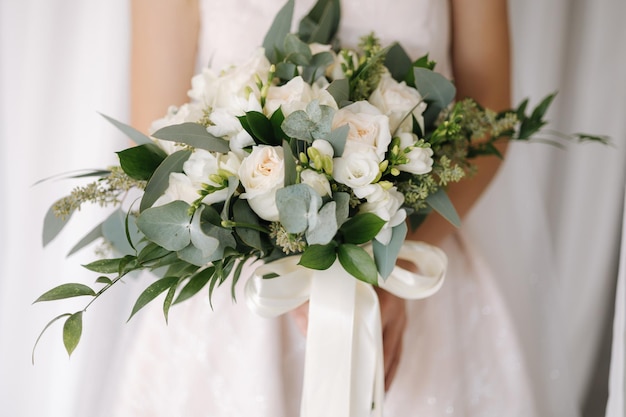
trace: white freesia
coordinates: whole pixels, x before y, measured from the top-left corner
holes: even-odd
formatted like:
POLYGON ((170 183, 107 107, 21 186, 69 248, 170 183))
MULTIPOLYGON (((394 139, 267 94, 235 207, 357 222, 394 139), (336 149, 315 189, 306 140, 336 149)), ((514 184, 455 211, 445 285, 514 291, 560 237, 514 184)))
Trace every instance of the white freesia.
POLYGON ((334 150, 332 146, 328 141, 321 139, 317 139, 312 142, 312 147, 318 150, 321 155, 330 157, 331 159, 334 155, 334 150))
MULTIPOLYGON (((155 206, 162 205, 177 200, 181 200, 191 204, 200 197, 199 191, 202 189, 204 184, 210 185, 216 187, 220 185, 210 180, 210 176, 217 174, 219 170, 228 175, 236 176, 240 165, 240 160, 234 153, 222 154, 210 152, 197 148, 183 165, 183 173, 171 173, 169 179, 169 184, 164 194, 155 202, 155 206)), ((216 191, 207 195, 202 201, 207 204, 212 204, 224 201, 227 196, 227 189, 216 191)))
POLYGON ((248 200, 250 206, 255 213, 260 217, 269 221, 279 221, 278 209, 276 205, 275 198, 276 191, 280 188, 284 187, 284 174, 283 151, 282 147, 275 147, 262 145, 253 147, 249 156, 243 160, 238 172, 241 183, 246 191, 240 197, 248 200))
POLYGON ((345 155, 339 158, 334 158, 333 163, 333 178, 338 182, 346 185, 355 190, 368 185, 377 178, 380 170, 377 156, 372 150, 360 153, 353 153, 346 157, 345 155))
POLYGON ((432 170, 433 160, 432 156, 434 151, 429 147, 424 147, 414 146, 418 137, 411 133, 402 133, 399 135, 400 141, 400 146, 402 150, 409 149, 409 152, 405 154, 409 161, 407 164, 396 165, 399 170, 418 175, 429 173, 432 170))
POLYGON ((359 101, 345 107, 337 111, 333 119, 332 126, 334 129, 347 124, 349 127, 348 135, 343 154, 344 157, 350 155, 373 151, 377 156, 378 162, 382 161, 391 141, 391 134, 389 128, 389 119, 378 109, 371 104, 365 101, 359 101))
POLYGON ((390 129, 393 133, 399 128, 400 131, 408 132, 412 131, 412 119, 409 114, 411 110, 423 132, 424 127, 423 114, 427 106, 419 93, 416 89, 409 86, 403 81, 399 83, 387 72, 383 74, 380 82, 369 98, 369 102, 381 110, 390 120, 390 129))
MULTIPOLYGON (((347 63, 343 53, 334 55, 334 62, 327 68, 326 75, 332 80, 343 79, 347 78, 343 69, 343 68, 347 63)), ((357 69, 358 66, 358 54, 352 53, 349 58, 352 60, 352 66, 357 69)))
MULTIPOLYGON (((179 107, 170 106, 165 116, 152 122, 148 132, 151 134, 164 127, 180 124, 187 122, 195 122, 201 118, 203 113, 202 108, 196 103, 187 103, 179 107)), ((184 145, 177 144, 176 142, 161 140, 162 139, 153 138, 156 144, 168 154, 171 154, 179 150, 184 148, 184 145)))
POLYGON ((392 235, 392 228, 402 223, 406 218, 406 211, 401 208, 404 202, 404 196, 394 187, 386 189, 376 183, 368 187, 369 194, 366 196, 367 201, 361 205, 359 211, 364 212, 373 213, 387 222, 375 237, 381 244, 386 245, 390 242, 392 235))
POLYGON ((310 186, 322 197, 332 195, 331 187, 326 175, 322 174, 310 169, 307 169, 301 172, 301 182, 310 186))

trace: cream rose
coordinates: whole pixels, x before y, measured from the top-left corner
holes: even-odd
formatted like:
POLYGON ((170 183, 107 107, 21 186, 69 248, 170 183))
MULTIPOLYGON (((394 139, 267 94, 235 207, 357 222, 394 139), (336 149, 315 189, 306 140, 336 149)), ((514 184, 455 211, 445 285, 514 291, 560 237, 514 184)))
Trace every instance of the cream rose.
POLYGON ((332 195, 330 184, 326 176, 313 170, 307 169, 301 172, 301 182, 310 186, 322 197, 332 195))
POLYGON ((426 104, 419 93, 416 89, 406 85, 405 81, 398 83, 388 72, 383 75, 379 84, 369 98, 369 102, 381 110, 390 120, 390 131, 395 132, 399 127, 401 131, 408 132, 412 131, 412 118, 407 116, 411 110, 423 132, 423 113, 426 108, 426 104))
POLYGON ((322 105, 327 105, 337 110, 338 107, 333 97, 326 90, 324 85, 316 83, 312 86, 305 82, 301 76, 297 76, 282 86, 271 86, 269 87, 265 105, 265 114, 269 116, 273 114, 278 108, 282 108, 282 111, 285 117, 297 110, 304 110, 311 101, 316 100, 322 105))
POLYGON ((390 143, 391 139, 391 134, 389 128, 389 119, 371 104, 365 101, 361 101, 352 104, 341 109, 336 112, 332 124, 333 129, 347 124, 349 127, 348 135, 344 150, 343 156, 372 151, 376 154, 378 163, 382 161, 390 143))
POLYGON ((241 183, 246 191, 241 196, 241 198, 247 199, 253 211, 260 217, 269 221, 279 221, 278 209, 276 205, 275 198, 276 191, 280 188, 284 187, 284 172, 283 151, 282 147, 262 146, 254 146, 249 156, 243 160, 238 172, 241 183))
POLYGON ((372 150, 359 153, 354 153, 346 157, 344 152, 344 157, 333 159, 333 178, 338 182, 346 185, 353 189, 357 190, 370 184, 375 180, 379 173, 379 164, 377 156, 372 150))

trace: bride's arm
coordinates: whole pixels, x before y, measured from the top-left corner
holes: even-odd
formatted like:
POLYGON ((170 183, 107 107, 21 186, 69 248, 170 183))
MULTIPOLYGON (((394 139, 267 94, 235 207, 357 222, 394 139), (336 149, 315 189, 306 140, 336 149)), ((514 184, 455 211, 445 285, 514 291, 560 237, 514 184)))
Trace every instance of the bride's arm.
MULTIPOLYGON (((457 88, 457 99, 471 97, 485 107, 495 110, 504 110, 510 108, 510 62, 508 16, 506 0, 451 0, 452 38, 452 59, 455 84, 457 88)), ((384 291, 379 291, 384 338, 384 346, 386 381, 387 387, 391 382, 396 372, 402 348, 402 337, 406 321, 405 301, 384 291)), ((470 179, 449 186, 448 193, 461 218, 468 213, 495 175, 501 163, 500 159, 493 157, 479 157, 475 160, 478 170, 477 174, 470 179)), ((455 230, 454 226, 437 214, 428 217, 416 232, 410 232, 408 238, 438 244, 455 230)), ((497 146, 503 155, 506 150, 506 144, 497 146)))
POLYGON ((188 101, 186 94, 190 87, 190 81, 193 75, 200 23, 197 0, 131 0, 131 33, 132 37, 131 48, 131 125, 146 133, 152 121, 164 116, 169 105, 180 105, 188 101))
MULTIPOLYGON (((453 77, 457 88, 457 99, 471 97, 485 107, 500 111, 511 107, 510 53, 507 4, 505 0, 451 0, 453 77)), ((501 164, 501 160, 494 156, 476 158, 477 174, 471 178, 449 186, 448 193, 461 218, 465 216, 492 180, 501 164)), ((438 215, 432 215, 408 238, 437 244, 454 231, 454 226, 438 215)), ((503 155, 506 150, 506 143, 502 143, 497 146, 503 155)))

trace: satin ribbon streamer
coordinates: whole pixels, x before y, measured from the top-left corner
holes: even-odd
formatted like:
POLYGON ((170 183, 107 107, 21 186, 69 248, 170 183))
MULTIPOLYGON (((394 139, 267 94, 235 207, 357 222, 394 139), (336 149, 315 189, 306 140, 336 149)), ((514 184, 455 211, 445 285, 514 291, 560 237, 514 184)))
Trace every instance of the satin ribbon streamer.
MULTIPOLYGON (((356 279, 347 273, 337 260, 328 270, 322 271, 308 269, 297 265, 300 257, 292 256, 258 267, 245 286, 246 302, 251 310, 264 317, 275 317, 294 309, 309 300, 309 311, 303 389, 300 417, 381 417, 384 392, 384 371, 382 341, 382 330, 378 298, 372 286, 356 279)), ((434 294, 442 285, 447 265, 447 257, 440 249, 421 242, 405 242, 398 257, 414 264, 421 273, 414 273, 397 266, 384 282, 379 276, 379 286, 397 296, 407 299, 421 299, 434 294)))

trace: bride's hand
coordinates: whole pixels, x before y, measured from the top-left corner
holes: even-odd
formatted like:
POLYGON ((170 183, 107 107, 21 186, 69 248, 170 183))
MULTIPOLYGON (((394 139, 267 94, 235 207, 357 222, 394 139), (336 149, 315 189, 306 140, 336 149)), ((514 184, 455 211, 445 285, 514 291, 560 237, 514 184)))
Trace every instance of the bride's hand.
MULTIPOLYGON (((405 304, 405 300, 395 296, 377 287, 374 287, 378 296, 380 305, 383 336, 383 345, 385 376, 385 390, 389 388, 395 376, 402 351, 402 341, 407 319, 405 304)), ((308 309, 309 305, 308 302, 291 311, 290 314, 295 323, 304 336, 306 335, 308 320, 308 309)))

